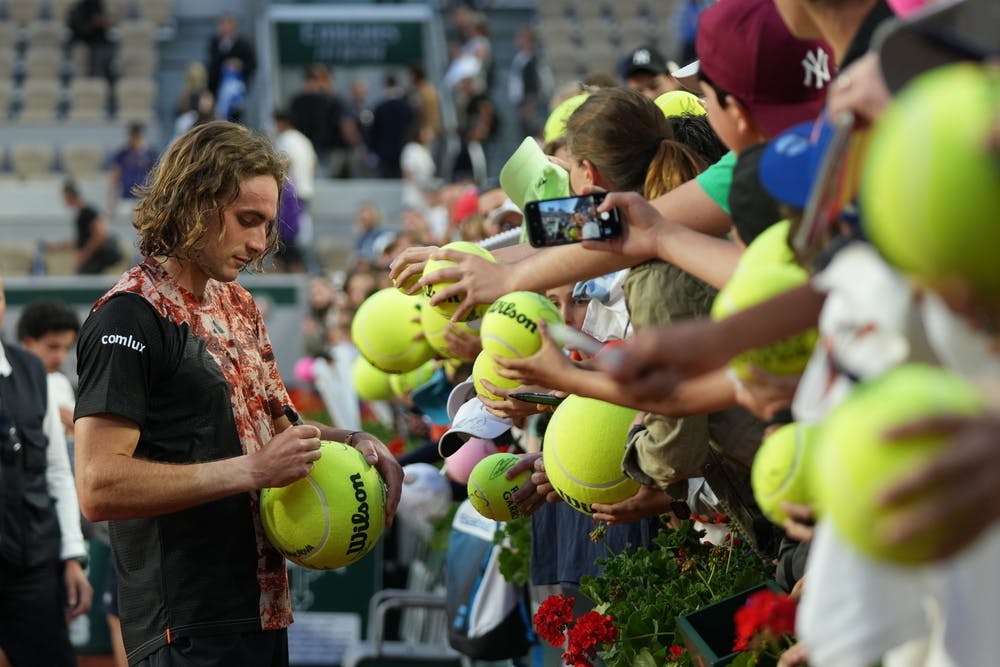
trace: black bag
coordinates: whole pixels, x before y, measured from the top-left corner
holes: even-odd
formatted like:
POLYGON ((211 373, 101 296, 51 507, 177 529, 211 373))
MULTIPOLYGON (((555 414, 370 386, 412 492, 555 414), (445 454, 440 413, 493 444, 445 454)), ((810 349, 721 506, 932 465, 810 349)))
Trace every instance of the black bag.
POLYGON ((534 642, 526 588, 507 581, 499 571, 498 560, 501 547, 492 541, 499 523, 481 516, 466 499, 458 508, 453 521, 446 554, 445 573, 449 644, 456 650, 470 658, 484 660, 506 660, 524 656, 534 642))

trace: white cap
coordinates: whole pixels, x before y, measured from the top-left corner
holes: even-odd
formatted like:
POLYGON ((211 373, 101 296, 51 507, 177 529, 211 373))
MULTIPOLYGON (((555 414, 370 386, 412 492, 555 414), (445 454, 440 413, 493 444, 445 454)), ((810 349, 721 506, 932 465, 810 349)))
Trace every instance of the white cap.
POLYGON ((487 439, 493 439, 503 434, 511 428, 511 421, 507 419, 502 419, 489 412, 484 403, 474 396, 459 407, 455 415, 450 429, 441 436, 438 449, 441 457, 449 457, 457 451, 472 437, 487 439))

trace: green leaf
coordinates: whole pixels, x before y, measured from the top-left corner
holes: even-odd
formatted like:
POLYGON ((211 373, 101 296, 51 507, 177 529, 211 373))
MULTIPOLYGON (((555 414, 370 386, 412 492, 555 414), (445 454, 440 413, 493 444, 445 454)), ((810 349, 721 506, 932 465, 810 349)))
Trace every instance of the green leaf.
POLYGON ((657 663, 651 654, 647 649, 641 649, 636 655, 633 663, 633 667, 658 667, 657 663))

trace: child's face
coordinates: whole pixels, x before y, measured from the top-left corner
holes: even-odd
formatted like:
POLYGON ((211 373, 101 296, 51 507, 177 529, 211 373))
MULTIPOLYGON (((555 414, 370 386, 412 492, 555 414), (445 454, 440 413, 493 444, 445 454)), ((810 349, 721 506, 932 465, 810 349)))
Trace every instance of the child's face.
POLYGON ((48 373, 60 370, 76 340, 76 332, 69 330, 58 332, 49 332, 38 338, 26 338, 22 340, 23 347, 41 358, 48 373))

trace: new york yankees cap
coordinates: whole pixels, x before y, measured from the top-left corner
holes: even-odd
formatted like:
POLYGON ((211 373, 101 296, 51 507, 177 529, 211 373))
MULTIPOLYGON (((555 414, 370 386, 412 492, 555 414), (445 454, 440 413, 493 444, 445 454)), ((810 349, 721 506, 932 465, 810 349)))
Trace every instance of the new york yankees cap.
POLYGON ((734 97, 748 109, 753 119, 764 133, 771 137, 796 124, 815 118, 824 105, 828 85, 836 73, 832 53, 826 43, 818 40, 800 40, 792 35, 783 22, 772 0, 720 0, 701 14, 696 41, 699 72, 713 83, 734 97))

